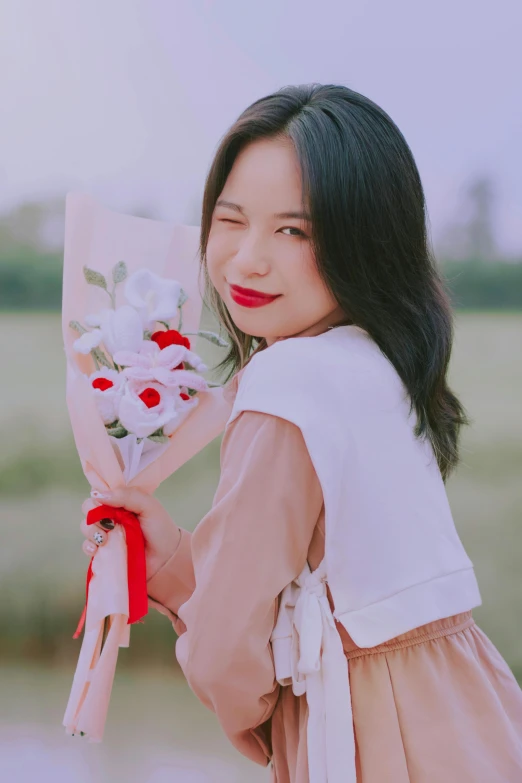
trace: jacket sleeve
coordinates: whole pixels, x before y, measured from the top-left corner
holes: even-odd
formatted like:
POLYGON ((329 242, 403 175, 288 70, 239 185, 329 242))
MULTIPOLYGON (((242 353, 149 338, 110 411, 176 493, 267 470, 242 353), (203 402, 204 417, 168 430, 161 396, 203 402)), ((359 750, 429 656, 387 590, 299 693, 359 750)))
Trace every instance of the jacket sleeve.
POLYGON ((322 492, 301 432, 297 426, 287 420, 259 412, 245 411, 225 431, 221 447, 221 476, 211 509, 192 534, 182 533, 177 551, 163 568, 162 579, 172 573, 171 589, 161 593, 175 615, 180 634, 176 644, 176 656, 191 688, 205 706, 215 712, 227 737, 240 752, 265 767, 271 758, 271 718, 281 687, 276 681, 270 638, 276 619, 280 593, 301 571, 305 564, 311 539, 322 507, 322 492))
POLYGON ((178 636, 186 630, 184 623, 177 615, 178 608, 191 596, 195 586, 195 581, 191 549, 191 532, 179 527, 179 538, 177 547, 165 564, 153 575, 147 581, 148 605, 169 618, 178 636))

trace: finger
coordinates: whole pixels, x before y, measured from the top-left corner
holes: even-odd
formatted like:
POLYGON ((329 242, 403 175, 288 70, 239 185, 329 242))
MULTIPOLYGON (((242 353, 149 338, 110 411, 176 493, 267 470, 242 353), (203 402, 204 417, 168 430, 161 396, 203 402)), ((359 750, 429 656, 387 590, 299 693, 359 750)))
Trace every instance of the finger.
POLYGON ((113 490, 108 498, 102 493, 95 494, 96 490, 92 491, 93 498, 100 503, 116 507, 120 507, 138 514, 145 514, 150 506, 150 495, 134 487, 121 487, 113 490))
POLYGON ((86 516, 88 512, 89 511, 94 508, 101 504, 99 503, 101 502, 97 502, 91 498, 87 498, 82 504, 81 509, 82 513, 86 516))
MULTIPOLYGON (((97 508, 102 505, 101 501, 92 500, 91 498, 87 498, 87 500, 84 500, 82 504, 82 510, 85 515, 86 516, 93 508, 97 508)), ((114 522, 107 520, 109 524, 105 526, 107 530, 111 530, 114 526, 114 522)))
MULTIPOLYGON (((83 513, 87 516, 88 512, 93 509, 98 507, 101 505, 101 501, 96 501, 89 498, 84 501, 81 507, 83 513)), ((100 525, 101 523, 103 529, 109 530, 114 528, 114 522, 108 518, 105 520, 100 520, 100 525)))
POLYGON ((81 532, 89 541, 94 542, 99 546, 103 546, 107 541, 108 533, 97 523, 88 526, 86 519, 83 519, 80 525, 81 532))
MULTIPOLYGON (((84 514, 87 516, 88 512, 94 508, 98 507, 102 504, 91 499, 86 499, 83 503, 81 508, 84 514)), ((108 518, 99 521, 101 522, 96 524, 101 524, 101 529, 110 530, 114 528, 114 522, 108 518)))
MULTIPOLYGON (((107 542, 108 538, 108 534, 100 529, 95 529, 92 535, 92 540, 100 547, 104 546, 107 542)), ((90 526, 93 527, 95 526, 90 526)))
POLYGON ((82 545, 82 551, 87 555, 90 557, 95 554, 98 548, 96 544, 90 541, 86 540, 85 540, 82 545))

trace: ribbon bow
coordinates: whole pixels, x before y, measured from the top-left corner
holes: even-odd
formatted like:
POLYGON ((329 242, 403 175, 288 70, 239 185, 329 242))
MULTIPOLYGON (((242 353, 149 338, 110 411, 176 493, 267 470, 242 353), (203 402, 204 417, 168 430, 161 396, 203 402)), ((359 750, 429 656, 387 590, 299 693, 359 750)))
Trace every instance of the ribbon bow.
MULTIPOLYGON (((137 515, 123 508, 116 508, 105 505, 100 505, 88 511, 86 518, 87 525, 95 524, 105 518, 109 518, 116 523, 124 526, 127 549, 127 573, 128 579, 129 613, 127 624, 138 622, 148 611, 148 602, 146 576, 145 543, 143 534, 137 515)), ((73 637, 78 638, 85 622, 87 610, 89 591, 89 584, 93 575, 91 557, 86 580, 86 602, 77 628, 73 637)))
POLYGON ((283 590, 278 618, 271 637, 277 681, 284 685, 292 684, 293 693, 297 696, 306 693, 309 711, 307 727, 308 762, 310 783, 356 783, 355 747, 348 664, 327 596, 325 561, 312 573, 307 563, 299 576, 283 590))

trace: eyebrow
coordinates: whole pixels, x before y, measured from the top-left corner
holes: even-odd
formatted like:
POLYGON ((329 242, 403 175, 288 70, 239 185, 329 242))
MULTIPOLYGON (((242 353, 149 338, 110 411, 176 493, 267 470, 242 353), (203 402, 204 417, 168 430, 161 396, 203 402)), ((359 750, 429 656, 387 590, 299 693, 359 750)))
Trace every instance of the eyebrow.
MULTIPOLYGON (((311 217, 308 212, 298 211, 291 211, 289 212, 277 213, 273 216, 278 219, 302 219, 311 222, 311 217)), ((216 202, 216 207, 221 206, 229 208, 244 215, 244 209, 240 205, 221 199, 216 202)))

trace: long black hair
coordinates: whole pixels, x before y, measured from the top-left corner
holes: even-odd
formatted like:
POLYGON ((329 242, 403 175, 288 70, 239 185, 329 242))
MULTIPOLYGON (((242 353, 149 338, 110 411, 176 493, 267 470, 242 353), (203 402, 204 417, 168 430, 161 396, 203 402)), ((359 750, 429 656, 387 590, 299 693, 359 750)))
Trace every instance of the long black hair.
POLYGON ((409 146, 397 126, 383 109, 361 94, 341 85, 310 84, 286 87, 256 101, 243 112, 221 140, 207 176, 203 198, 200 249, 201 263, 205 278, 205 300, 231 339, 230 350, 218 367, 229 370, 228 378, 246 364, 253 352, 267 346, 263 338, 245 334, 234 325, 227 308, 208 277, 206 251, 214 207, 239 152, 248 144, 259 139, 287 138, 292 141, 301 167, 304 203, 312 217, 312 244, 319 274, 350 321, 366 330, 395 368, 406 387, 417 414, 416 436, 430 438, 444 482, 458 462, 458 439, 460 427, 470 422, 463 407, 446 382, 454 332, 453 315, 449 298, 429 243, 425 199, 419 173, 409 146))

